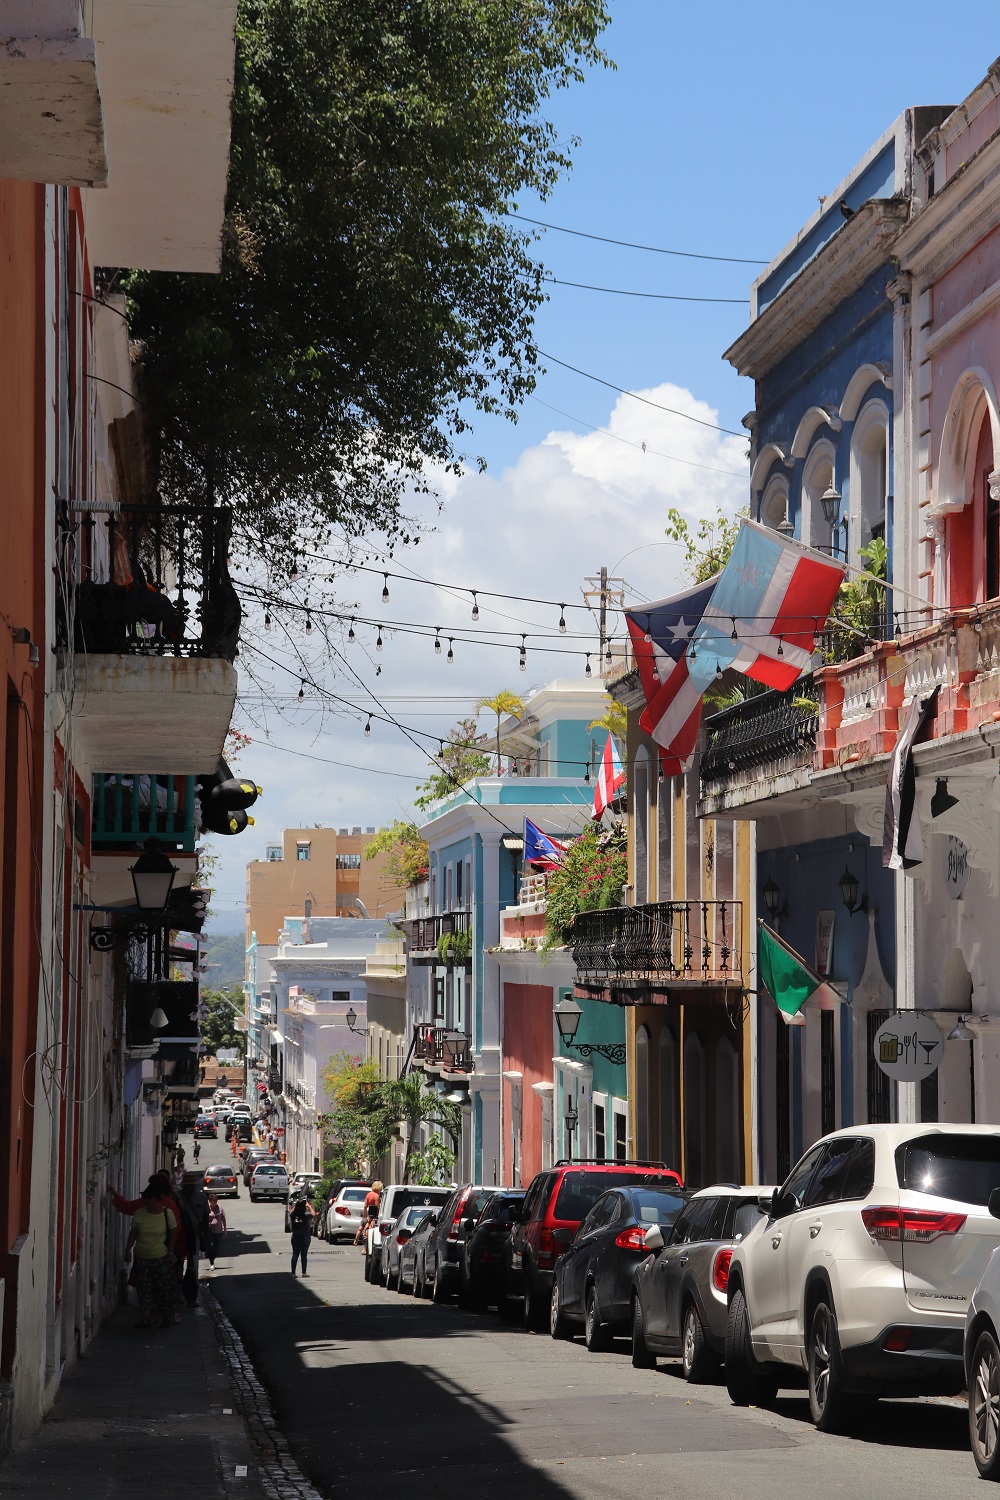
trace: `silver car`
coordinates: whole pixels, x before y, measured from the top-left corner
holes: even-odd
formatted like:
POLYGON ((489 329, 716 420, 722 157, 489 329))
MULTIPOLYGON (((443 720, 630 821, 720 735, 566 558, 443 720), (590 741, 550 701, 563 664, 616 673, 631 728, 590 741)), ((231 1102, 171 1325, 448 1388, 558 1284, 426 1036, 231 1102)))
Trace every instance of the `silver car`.
POLYGON ((364 1216, 364 1201, 371 1188, 366 1185, 344 1187, 329 1207, 326 1219, 326 1237, 329 1244, 340 1240, 354 1240, 364 1216))
POLYGON ((287 1199, 289 1182, 287 1170, 283 1165, 265 1162, 258 1165, 252 1172, 249 1182, 249 1194, 251 1203, 263 1198, 283 1201, 287 1199))
POLYGON ((653 1368, 657 1355, 680 1356, 685 1379, 698 1383, 709 1379, 723 1362, 728 1314, 728 1271, 733 1249, 767 1213, 773 1189, 753 1186, 738 1188, 719 1185, 696 1192, 675 1219, 665 1238, 657 1225, 646 1232, 644 1245, 651 1253, 636 1267, 632 1279, 632 1363, 639 1368, 653 1368))
POLYGON ((388 1232, 382 1236, 380 1251, 381 1262, 379 1284, 383 1284, 390 1290, 396 1289, 398 1283, 401 1248, 409 1239, 422 1222, 432 1211, 430 1207, 421 1205, 407 1207, 390 1226, 388 1232))

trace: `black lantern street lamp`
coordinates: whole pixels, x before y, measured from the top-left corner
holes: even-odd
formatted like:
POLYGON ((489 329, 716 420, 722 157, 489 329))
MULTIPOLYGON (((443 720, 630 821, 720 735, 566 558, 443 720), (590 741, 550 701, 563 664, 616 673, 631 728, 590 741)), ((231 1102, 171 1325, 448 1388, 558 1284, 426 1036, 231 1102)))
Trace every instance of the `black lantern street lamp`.
POLYGON ((838 882, 844 905, 852 916, 859 910, 867 910, 867 897, 863 896, 859 901, 859 881, 853 874, 847 864, 838 882))
POLYGON ((830 546, 831 555, 837 556, 836 539, 836 533, 839 523, 840 510, 842 497, 831 478, 830 484, 821 497, 821 505, 826 523, 830 528, 831 535, 830 546))
POLYGON ((771 876, 763 886, 761 893, 765 906, 772 921, 776 920, 780 914, 781 904, 781 889, 771 876))
POLYGON ((579 1119, 578 1112, 572 1099, 568 1099, 567 1105, 564 1117, 564 1122, 568 1143, 568 1155, 572 1159, 573 1151, 573 1138, 579 1119))
POLYGON ((161 912, 167 908, 177 871, 154 838, 146 842, 143 852, 130 870, 137 906, 142 912, 161 912))
POLYGON ((554 1013, 561 1040, 564 1046, 577 1052, 584 1058, 599 1055, 616 1064, 623 1064, 626 1059, 626 1044, 575 1043, 574 1039, 577 1033, 583 1012, 581 1007, 569 996, 564 996, 554 1007, 554 1013))
POLYGON ((344 1016, 349 1029, 352 1033, 359 1034, 366 1034, 367 1027, 362 1028, 358 1028, 354 1025, 357 1020, 357 1013, 351 1005, 344 1016))
POLYGON ((442 1039, 445 1063, 450 1068, 454 1069, 463 1057, 467 1046, 467 1038, 465 1034, 457 1030, 453 1030, 445 1033, 442 1039))

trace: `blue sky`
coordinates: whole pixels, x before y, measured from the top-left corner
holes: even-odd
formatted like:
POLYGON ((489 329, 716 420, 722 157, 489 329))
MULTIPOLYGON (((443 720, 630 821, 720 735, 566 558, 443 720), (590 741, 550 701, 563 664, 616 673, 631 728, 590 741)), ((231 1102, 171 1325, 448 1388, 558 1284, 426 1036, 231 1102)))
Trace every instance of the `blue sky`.
MULTIPOLYGON (((544 206, 523 202, 521 211, 568 227, 666 248, 769 260, 784 244, 906 105, 958 103, 984 75, 1000 48, 996 6, 969 0, 952 28, 942 7, 921 1, 900 9, 850 2, 833 9, 798 4, 678 6, 663 0, 617 0, 605 45, 618 66, 555 98, 552 111, 563 139, 580 136, 575 168, 544 206)), ((466 589, 475 586, 579 602, 582 576, 617 562, 638 597, 665 595, 681 582, 677 552, 662 541, 664 512, 672 504, 694 519, 744 502, 746 443, 663 414, 552 365, 516 425, 479 419, 470 446, 488 459, 488 473, 442 487, 443 511, 426 510, 436 529, 399 567, 454 586, 449 590, 392 582, 392 617, 457 630, 470 624, 466 589)), ((387 635, 383 654, 360 631, 350 670, 313 652, 316 677, 357 705, 332 716, 310 691, 300 705, 295 678, 280 674, 264 697, 248 682, 249 646, 239 661, 244 696, 235 721, 255 738, 239 765, 264 785, 255 828, 235 839, 209 841, 222 857, 216 879, 216 930, 240 926, 245 865, 287 826, 314 822, 366 826, 409 814, 414 782, 427 775, 427 759, 397 730, 376 720, 370 737, 362 733, 371 689, 408 726, 438 735, 499 686, 524 692, 550 677, 579 675, 584 658, 532 652, 524 675, 510 647, 456 646, 456 662, 447 668, 423 639, 387 635)), ((754 403, 751 384, 739 380, 720 355, 746 324, 748 290, 757 267, 649 255, 549 232, 540 251, 553 276, 611 287, 741 299, 736 305, 671 304, 555 287, 536 321, 539 348, 623 387, 734 430, 754 403)), ((480 631, 555 626, 548 608, 498 603, 483 612, 480 631)), ((349 603, 379 619, 381 579, 359 579, 349 603)), ((260 642, 259 623, 248 619, 245 635, 260 642)))

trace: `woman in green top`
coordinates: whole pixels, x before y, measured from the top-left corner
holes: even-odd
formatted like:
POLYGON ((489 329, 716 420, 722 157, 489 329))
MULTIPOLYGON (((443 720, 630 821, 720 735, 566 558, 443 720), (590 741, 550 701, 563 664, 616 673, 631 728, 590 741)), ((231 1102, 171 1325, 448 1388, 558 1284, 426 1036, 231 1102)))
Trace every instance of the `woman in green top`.
POLYGON ((176 1222, 173 1212, 161 1202, 155 1188, 148 1186, 142 1191, 142 1203, 132 1216, 131 1227, 125 1250, 126 1259, 134 1252, 135 1279, 141 1317, 137 1327, 154 1327, 158 1320, 163 1327, 171 1326, 174 1320, 176 1293, 174 1270, 174 1250, 176 1235, 176 1222))

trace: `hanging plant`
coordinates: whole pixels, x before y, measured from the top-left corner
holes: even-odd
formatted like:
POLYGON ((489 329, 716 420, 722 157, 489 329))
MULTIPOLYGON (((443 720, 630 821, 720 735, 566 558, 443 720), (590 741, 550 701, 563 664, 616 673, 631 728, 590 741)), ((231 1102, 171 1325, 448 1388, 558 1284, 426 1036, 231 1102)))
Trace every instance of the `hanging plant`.
POLYGON ((621 906, 623 897, 623 888, 628 878, 625 826, 615 825, 605 830, 588 829, 571 843, 561 866, 550 876, 547 888, 545 950, 571 942, 573 924, 578 913, 621 906))

